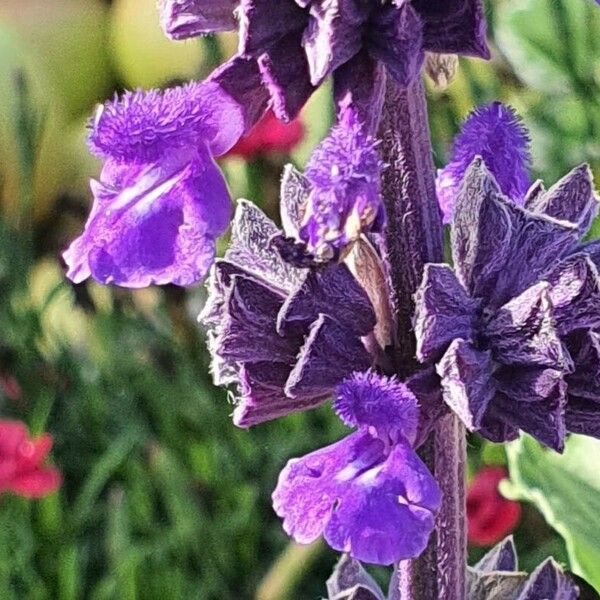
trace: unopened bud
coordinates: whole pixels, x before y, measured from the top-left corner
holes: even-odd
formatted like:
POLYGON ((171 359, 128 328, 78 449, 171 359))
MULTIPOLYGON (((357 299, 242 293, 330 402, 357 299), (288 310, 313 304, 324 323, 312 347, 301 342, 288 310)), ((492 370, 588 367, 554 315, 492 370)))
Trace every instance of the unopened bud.
POLYGON ((458 69, 458 57, 454 54, 426 53, 425 66, 425 71, 437 87, 444 90, 452 81, 458 69))

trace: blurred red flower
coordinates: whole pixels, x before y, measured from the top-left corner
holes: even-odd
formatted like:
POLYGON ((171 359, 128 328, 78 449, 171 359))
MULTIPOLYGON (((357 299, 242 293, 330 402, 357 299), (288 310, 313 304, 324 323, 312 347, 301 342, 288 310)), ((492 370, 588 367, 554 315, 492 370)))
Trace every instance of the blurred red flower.
POLYGON ((507 477, 507 471, 501 467, 484 467, 474 477, 468 489, 467 496, 468 542, 477 546, 492 546, 498 542, 515 529, 520 519, 521 513, 521 505, 517 502, 511 501, 501 496, 498 490, 498 486, 501 480, 507 477))
POLYGON ((58 470, 44 465, 45 460, 51 449, 53 442, 51 435, 46 434, 35 440, 29 438, 28 430, 23 423, 15 421, 0 421, 0 493, 12 493, 27 498, 39 498, 58 490, 63 478, 58 470))
POLYGON ((0 372, 0 389, 7 398, 13 402, 18 402, 22 400, 23 396, 21 388, 18 382, 15 378, 10 375, 0 372))
POLYGON ((299 119, 286 124, 278 120, 270 110, 246 136, 242 137, 225 156, 239 156, 246 159, 250 159, 274 153, 287 153, 295 147, 302 139, 304 135, 304 128, 299 119))

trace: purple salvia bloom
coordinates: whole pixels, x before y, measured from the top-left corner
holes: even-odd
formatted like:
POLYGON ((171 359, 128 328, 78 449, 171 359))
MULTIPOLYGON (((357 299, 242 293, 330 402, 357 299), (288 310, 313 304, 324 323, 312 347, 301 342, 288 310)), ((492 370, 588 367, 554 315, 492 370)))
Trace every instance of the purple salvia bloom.
POLYGON ((334 127, 329 135, 315 150, 310 160, 305 173, 311 189, 304 211, 303 223, 300 229, 300 237, 307 245, 310 252, 320 259, 329 259, 368 231, 380 231, 385 219, 380 190, 380 175, 382 165, 374 138, 366 134, 364 126, 354 118, 334 127))
MULTIPOLYGON (((417 337, 417 358, 423 362, 436 362, 445 400, 470 430, 479 432, 492 441, 505 441, 516 437, 520 428, 548 446, 561 451, 567 429, 593 435, 600 433, 600 397, 585 400, 586 414, 581 413, 583 371, 577 378, 578 362, 593 360, 595 339, 587 333, 600 327, 600 280, 592 252, 579 245, 597 211, 598 201, 593 192, 591 174, 586 166, 575 169, 545 193, 542 189, 528 199, 526 208, 520 208, 502 194, 494 178, 478 157, 468 170, 458 196, 452 227, 452 246, 454 266, 428 264, 416 298, 415 330, 417 337), (573 394, 567 391, 569 381, 573 382, 573 394)), ((593 394, 594 382, 590 380, 588 396, 593 394)), ((600 369, 596 357, 592 368, 600 369)))
MULTIPOLYGON (((368 368, 375 361, 361 340, 375 327, 375 315, 368 297, 344 264, 333 264, 313 271, 285 263, 273 241, 281 238, 281 232, 258 208, 241 200, 234 220, 231 245, 224 258, 214 264, 209 281, 209 298, 200 319, 208 327, 213 376, 216 384, 235 384, 237 391, 237 405, 234 412, 234 423, 241 427, 247 427, 295 412, 311 409, 324 403, 341 380, 351 372, 368 368)), ((288 213, 282 221, 289 224, 292 219, 288 213)))
POLYGON ((530 179, 528 170, 531 160, 529 149, 529 134, 513 109, 497 101, 492 104, 477 108, 465 121, 459 134, 454 141, 451 160, 447 166, 439 171, 436 182, 437 194, 445 223, 450 223, 461 183, 468 168, 476 156, 480 156, 497 182, 503 194, 518 204, 522 204, 530 184, 530 179))
POLYGON ((481 0, 458 0, 442 2, 398 0, 384 3, 367 0, 336 0, 329 2, 318 0, 217 0, 161 0, 161 22, 167 34, 176 39, 231 28, 234 4, 238 6, 240 38, 240 54, 255 59, 260 67, 265 85, 269 90, 277 116, 285 120, 294 118, 314 90, 331 74, 344 65, 351 65, 363 51, 386 66, 391 75, 405 86, 418 75, 425 51, 489 57, 485 39, 485 21, 481 0))
POLYGON ((105 161, 99 181, 92 181, 94 204, 84 232, 64 254, 68 267, 68 275, 75 283, 91 277, 100 282, 135 288, 168 283, 187 286, 198 282, 206 275, 214 259, 215 239, 227 229, 231 212, 229 196, 224 180, 212 157, 225 153, 261 115, 268 102, 254 64, 244 59, 234 58, 204 83, 195 83, 163 91, 133 92, 100 107, 90 127, 89 144, 93 153, 105 161), (245 88, 232 90, 231 82, 239 77, 246 77, 245 88))
POLYGON ((310 543, 323 534, 329 545, 336 550, 348 552, 355 559, 370 563, 385 565, 417 556, 424 550, 434 525, 434 519, 441 500, 437 484, 413 449, 411 441, 416 434, 419 410, 416 398, 403 383, 371 373, 355 374, 339 386, 335 405, 343 421, 359 429, 340 441, 301 458, 291 460, 281 473, 273 497, 274 510, 283 520, 284 529, 299 543, 310 543))

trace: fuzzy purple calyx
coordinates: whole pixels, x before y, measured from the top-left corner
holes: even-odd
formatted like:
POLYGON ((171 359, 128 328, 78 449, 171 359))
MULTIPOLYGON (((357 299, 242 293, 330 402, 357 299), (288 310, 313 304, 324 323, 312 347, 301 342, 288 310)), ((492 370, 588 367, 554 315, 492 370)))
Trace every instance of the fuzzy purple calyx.
POLYGON ((307 245, 309 250, 318 257, 329 259, 366 232, 380 230, 384 222, 384 213, 381 197, 380 176, 382 165, 374 138, 365 133, 363 125, 358 121, 353 119, 349 122, 336 125, 330 134, 314 151, 305 173, 311 188, 304 210, 302 225, 299 232, 300 237, 307 245))
POLYGON ((438 198, 445 222, 450 223, 463 178, 475 157, 480 156, 497 182, 503 194, 521 206, 530 185, 529 167, 531 160, 529 148, 529 134, 514 109, 499 102, 495 102, 475 109, 463 124, 460 132, 454 142, 450 161, 446 167, 438 171, 436 185, 438 198))

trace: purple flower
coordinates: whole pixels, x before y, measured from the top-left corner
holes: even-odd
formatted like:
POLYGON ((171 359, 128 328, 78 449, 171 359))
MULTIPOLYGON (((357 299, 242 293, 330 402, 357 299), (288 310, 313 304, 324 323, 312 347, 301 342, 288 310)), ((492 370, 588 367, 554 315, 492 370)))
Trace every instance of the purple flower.
MULTIPOLYGON (((344 264, 334 264, 311 270, 286 263, 281 257, 277 240, 283 240, 283 250, 289 249, 279 230, 257 207, 240 200, 234 221, 231 244, 223 259, 215 263, 209 281, 209 298, 200 319, 208 326, 213 376, 216 384, 236 384, 238 400, 234 413, 234 424, 245 427, 295 412, 313 408, 327 401, 338 382, 353 371, 366 369, 375 361, 361 339, 372 331, 375 325, 375 315, 369 298, 344 264)), ((283 220, 288 235, 296 219, 283 201, 283 220)))
MULTIPOLYGON (((600 397, 585 401, 588 414, 585 419, 578 416, 579 405, 575 404, 566 388, 577 372, 576 360, 586 362, 594 352, 589 333, 600 325, 600 282, 592 250, 579 245, 599 207, 593 191, 591 173, 585 165, 575 169, 546 192, 540 184, 531 189, 523 209, 505 197, 481 159, 477 158, 467 172, 457 199, 451 235, 454 268, 441 264, 428 264, 416 298, 415 330, 417 337, 417 358, 424 362, 435 362, 442 382, 444 400, 457 414, 468 428, 494 441, 514 440, 520 428, 556 450, 562 450, 566 429, 598 436, 600 419, 600 397)), ((594 369, 600 368, 595 358, 594 369)))
POLYGON ((440 491, 435 481, 413 449, 419 418, 418 400, 407 387, 398 381, 367 372, 356 374, 344 381, 337 389, 335 407, 337 413, 347 425, 357 427, 357 431, 338 442, 301 458, 291 460, 281 473, 273 497, 274 510, 283 520, 284 529, 299 543, 310 543, 323 534, 331 548, 349 553, 355 559, 371 563, 385 565, 417 556, 424 550, 434 525, 435 515, 440 505, 440 491))
POLYGON ((91 126, 89 144, 93 153, 105 161, 99 182, 92 181, 94 204, 84 232, 64 254, 70 279, 79 282, 91 276, 99 282, 132 287, 169 283, 185 286, 194 284, 204 277, 213 262, 215 239, 228 228, 231 209, 226 184, 213 158, 227 151, 259 118, 267 104, 255 65, 246 59, 235 58, 218 70, 208 81, 165 90, 129 93, 100 107, 91 126), (238 84, 232 90, 231 83, 243 77, 246 87, 239 96, 238 84))
POLYGON ((380 174, 383 166, 378 153, 375 140, 365 132, 365 127, 355 119, 335 125, 330 134, 316 149, 311 157, 305 173, 311 189, 304 207, 304 217, 299 233, 300 239, 306 243, 309 251, 321 259, 329 259, 368 231, 379 231, 383 225, 385 218, 380 192, 380 174))
POLYGON ((361 85, 356 65, 352 66, 353 61, 363 62, 367 56, 384 64, 391 75, 402 84, 407 84, 418 74, 426 51, 488 57, 485 35, 485 20, 480 0, 433 1, 429 0, 397 0, 383 3, 370 0, 336 0, 329 2, 313 0, 161 0, 161 21, 166 34, 176 39, 235 28, 232 16, 236 4, 240 34, 240 54, 258 61, 265 85, 269 90, 277 117, 286 120, 294 118, 314 90, 330 75, 345 65, 349 74, 357 73, 355 83, 361 85))
POLYGON ((459 134, 455 140, 452 152, 452 159, 444 169, 439 170, 436 182, 438 200, 446 223, 451 221, 455 203, 464 176, 475 157, 480 156, 497 182, 503 194, 518 204, 522 204, 530 183, 528 169, 531 159, 529 151, 529 134, 513 109, 498 102, 492 104, 477 108, 465 121, 459 134))

